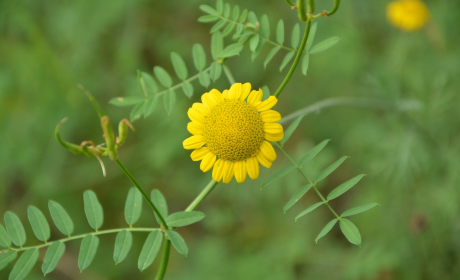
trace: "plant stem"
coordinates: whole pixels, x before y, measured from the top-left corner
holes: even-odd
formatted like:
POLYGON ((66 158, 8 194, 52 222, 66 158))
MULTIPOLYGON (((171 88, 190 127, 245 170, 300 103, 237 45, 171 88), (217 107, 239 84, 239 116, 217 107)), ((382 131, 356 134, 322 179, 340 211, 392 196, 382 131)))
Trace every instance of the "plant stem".
POLYGON ((164 241, 163 248, 163 252, 161 262, 159 268, 159 269, 155 278, 155 280, 161 280, 163 279, 166 272, 167 266, 169 261, 169 257, 171 242, 169 239, 165 238, 164 241))
POLYGON ((338 9, 340 4, 340 0, 334 0, 334 6, 331 11, 327 12, 327 16, 329 16, 335 13, 338 9))
POLYGON ((43 244, 38 245, 19 248, 10 248, 7 250, 0 251, 0 253, 2 253, 9 250, 13 250, 18 252, 27 250, 33 248, 39 249, 42 248, 47 247, 54 243, 55 242, 63 242, 63 243, 74 240, 81 239, 88 235, 89 234, 96 236, 97 235, 101 235, 121 232, 123 230, 135 232, 151 232, 155 230, 161 230, 158 228, 120 228, 122 229, 117 229, 103 230, 95 232, 82 234, 69 237, 57 240, 52 242, 48 242, 43 244))
POLYGON ((235 84, 236 82, 230 70, 225 62, 226 61, 222 62, 222 66, 224 70, 225 75, 226 73, 227 78, 229 81, 231 85, 235 84))
POLYGON ((289 71, 284 80, 277 90, 273 96, 278 97, 282 91, 289 81, 295 70, 300 60, 302 55, 309 35, 311 23, 311 16, 308 16, 306 23, 306 26, 303 38, 299 49, 297 53, 294 61, 289 71))
POLYGON ((296 168, 300 173, 309 183, 321 199, 324 203, 336 217, 338 219, 340 219, 340 217, 333 209, 333 208, 329 205, 328 200, 327 201, 324 197, 319 191, 316 187, 316 182, 314 183, 310 180, 306 174, 302 171, 300 166, 298 166, 296 162, 289 156, 279 144, 275 142, 274 145, 275 146, 281 151, 296 168))
POLYGON ((160 220, 161 222, 161 226, 166 227, 167 227, 167 224, 159 211, 153 203, 150 198, 140 186, 135 179, 122 163, 121 163, 119 159, 116 160, 117 163, 126 175, 137 188, 140 191, 144 198, 148 203, 160 220))
POLYGON ((185 210, 187 212, 189 212, 195 210, 201 203, 213 190, 217 185, 219 183, 217 182, 213 180, 212 179, 202 191, 194 200, 185 210))

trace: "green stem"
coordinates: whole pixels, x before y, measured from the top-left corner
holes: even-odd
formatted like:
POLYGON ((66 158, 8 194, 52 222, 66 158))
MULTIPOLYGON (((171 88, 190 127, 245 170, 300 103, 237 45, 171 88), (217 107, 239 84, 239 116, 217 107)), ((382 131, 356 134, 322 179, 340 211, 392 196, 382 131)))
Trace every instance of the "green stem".
POLYGON ((334 7, 332 8, 333 9, 327 12, 327 16, 329 16, 335 13, 338 9, 340 4, 340 0, 334 0, 334 7))
POLYGON ((235 84, 236 82, 230 70, 225 62, 226 61, 222 62, 222 66, 225 74, 231 85, 235 84))
POLYGON ((310 180, 306 174, 302 171, 300 166, 298 166, 296 162, 290 157, 278 143, 274 143, 274 146, 276 146, 296 168, 300 173, 309 183, 324 203, 336 217, 338 219, 340 219, 340 217, 333 209, 329 204, 328 202, 316 187, 316 182, 314 183, 310 180))
MULTIPOLYGON (((102 235, 107 234, 116 233, 120 232, 124 230, 134 232, 151 232, 155 230, 161 230, 158 228, 123 228, 119 229, 114 229, 97 231, 95 232, 78 235, 73 236, 66 238, 60 239, 52 242, 48 242, 40 245, 24 247, 20 248, 9 248, 8 250, 13 250, 18 252, 27 250, 33 248, 39 249, 42 248, 47 247, 54 243, 55 242, 63 242, 63 243, 74 240, 81 239, 88 235, 89 234, 96 236, 97 235, 102 235)), ((4 251, 0 251, 0 253, 7 251, 7 250, 2 250, 4 251)))
POLYGON ((202 191, 194 200, 185 210, 187 212, 189 212, 195 210, 201 203, 213 190, 217 185, 219 183, 217 182, 213 180, 212 179, 202 191))
POLYGON ((141 193, 150 206, 153 210, 161 222, 161 226, 166 227, 167 227, 167 224, 159 211, 145 192, 140 186, 135 179, 122 163, 121 163, 119 159, 116 160, 117 163, 126 175, 141 193))
POLYGON ((297 53, 294 61, 287 75, 282 83, 277 90, 273 96, 278 97, 282 91, 289 81, 295 70, 302 56, 309 34, 311 22, 311 17, 309 16, 306 22, 306 26, 303 38, 299 49, 297 53))
POLYGON ((163 248, 163 252, 161 262, 159 268, 159 269, 155 278, 155 280, 161 280, 163 279, 166 272, 167 266, 169 261, 169 257, 171 242, 169 239, 165 238, 164 241, 163 248))

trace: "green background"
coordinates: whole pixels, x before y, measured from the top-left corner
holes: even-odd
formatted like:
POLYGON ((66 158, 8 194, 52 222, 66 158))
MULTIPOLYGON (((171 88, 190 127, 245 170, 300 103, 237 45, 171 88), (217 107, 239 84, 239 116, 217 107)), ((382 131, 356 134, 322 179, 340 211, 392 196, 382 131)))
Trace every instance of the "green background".
MULTIPOLYGON (((368 174, 359 184, 331 204, 338 212, 376 201, 382 206, 349 218, 359 227, 363 240, 361 248, 348 243, 337 226, 317 244, 313 241, 325 224, 334 217, 324 206, 295 222, 293 217, 320 199, 311 191, 284 215, 282 209, 291 196, 305 183, 299 174, 292 173, 261 191, 260 186, 272 173, 290 165, 280 152, 270 171, 262 167, 258 181, 247 180, 242 184, 220 184, 198 209, 208 215, 201 223, 178 230, 191 249, 187 258, 172 250, 167 279, 460 279, 460 274, 460 163, 460 112, 459 81, 460 41, 457 27, 460 23, 460 2, 446 0, 426 1, 433 17, 424 29, 415 33, 406 33, 390 26, 384 17, 387 1, 345 0, 336 14, 328 18, 319 18, 316 42, 336 35, 341 38, 339 43, 327 51, 311 56, 308 76, 303 76, 299 68, 281 95, 276 109, 284 116, 327 98, 348 97, 371 99, 376 106, 338 106, 307 115, 285 148, 297 160, 310 148, 325 139, 333 140, 305 169, 311 178, 344 154, 352 157, 318 186, 324 194, 358 174, 368 174)), ((140 95, 136 80, 136 69, 151 73, 153 66, 160 65, 173 74, 169 52, 178 52, 185 60, 191 76, 195 74, 191 51, 193 43, 202 43, 211 62, 209 25, 197 22, 200 4, 215 5, 213 1, 187 1, 105 0, 83 1, 4 0, 0 4, 0 210, 16 212, 26 226, 28 245, 38 244, 27 221, 26 207, 31 204, 40 208, 51 222, 47 207, 48 199, 60 202, 68 210, 76 225, 76 234, 91 232, 84 215, 82 193, 87 189, 95 190, 104 208, 104 229, 125 227, 123 206, 131 184, 114 162, 104 158, 108 174, 104 179, 96 159, 73 155, 58 145, 54 138, 54 126, 65 117, 69 119, 61 129, 62 138, 75 143, 87 140, 102 142, 100 123, 90 103, 76 85, 80 82, 95 95, 115 123, 129 115, 130 107, 119 108, 107 103, 112 97, 140 95)), ((190 152, 183 149, 182 142, 188 136, 186 111, 206 90, 195 81, 195 94, 190 100, 178 90, 176 108, 168 117, 161 102, 153 115, 134 123, 136 128, 120 151, 120 158, 146 190, 160 189, 166 197, 171 212, 183 210, 211 178, 211 173, 201 173, 198 163, 190 160, 190 152)), ((137 258, 147 234, 135 233, 133 248, 124 262, 115 266, 112 259, 114 235, 103 236, 94 263, 80 275, 77 263, 79 240, 68 243, 67 250, 56 271, 48 275, 46 279, 153 279, 159 260, 141 274, 137 268, 137 258)), ((267 85, 273 94, 289 69, 278 70, 285 52, 281 50, 264 71, 263 62, 270 48, 266 47, 252 63, 249 50, 246 46, 240 56, 227 60, 237 82, 250 82, 255 87, 267 85)), ((284 19, 288 44, 297 16, 284 1, 235 1, 229 3, 269 16, 273 39, 277 20, 284 19)), ((144 212, 137 226, 154 226, 154 216, 144 203, 144 212)), ((226 89, 230 85, 223 75, 211 88, 226 89)), ((39 261, 28 279, 42 279, 39 261)), ((318 1, 317 10, 330 9, 333 1, 318 1)), ((53 225, 52 240, 64 237, 53 225)), ((11 264, 0 275, 6 280, 11 264)))

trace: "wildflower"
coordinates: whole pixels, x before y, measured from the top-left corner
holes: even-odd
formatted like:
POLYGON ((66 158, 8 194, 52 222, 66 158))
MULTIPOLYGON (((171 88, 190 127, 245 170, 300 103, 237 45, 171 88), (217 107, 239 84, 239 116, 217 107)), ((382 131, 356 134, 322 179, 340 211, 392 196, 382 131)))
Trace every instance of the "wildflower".
POLYGON ((191 120, 186 127, 192 135, 183 142, 184 149, 195 150, 190 154, 193 161, 201 161, 200 168, 205 173, 213 168, 212 175, 213 179, 218 182, 222 179, 224 183, 229 183, 234 175, 238 183, 244 182, 247 176, 254 180, 259 177, 259 163, 269 169, 276 158, 275 150, 269 141, 277 142, 284 138, 283 126, 275 122, 281 121, 281 114, 271 109, 277 102, 277 98, 272 96, 261 102, 263 94, 261 89, 251 91, 250 83, 234 83, 229 90, 224 90, 222 93, 215 89, 201 96, 202 103, 195 103, 188 111, 188 115, 191 120))
POLYGON ((399 0, 391 2, 387 5, 387 18, 390 23, 396 27, 408 32, 418 30, 424 26, 428 20, 430 16, 429 10, 423 2, 419 0, 399 0))

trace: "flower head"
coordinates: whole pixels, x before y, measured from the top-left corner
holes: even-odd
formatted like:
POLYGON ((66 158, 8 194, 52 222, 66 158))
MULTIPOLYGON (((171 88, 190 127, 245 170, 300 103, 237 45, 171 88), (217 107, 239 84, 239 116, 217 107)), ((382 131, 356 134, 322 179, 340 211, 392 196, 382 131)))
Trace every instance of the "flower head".
POLYGON ((423 2, 419 0, 395 0, 397 1, 390 2, 387 6, 387 17, 389 22, 396 27, 401 29, 405 31, 413 31, 418 30, 424 26, 428 20, 430 16, 429 10, 423 2))
POLYGON ((215 89, 201 96, 202 103, 195 103, 188 111, 188 115, 191 121, 187 126, 188 131, 194 135, 183 141, 184 149, 194 150, 191 154, 192 161, 201 161, 200 169, 204 172, 213 169, 212 176, 215 181, 229 183, 234 175, 238 183, 244 182, 247 176, 254 180, 259 177, 259 163, 268 169, 276 158, 276 153, 269 141, 281 141, 284 136, 283 127, 276 122, 281 121, 281 115, 277 112, 270 109, 277 104, 277 97, 271 96, 262 102, 263 93, 261 89, 251 91, 250 83, 234 83, 229 90, 224 90, 222 93, 215 89))

